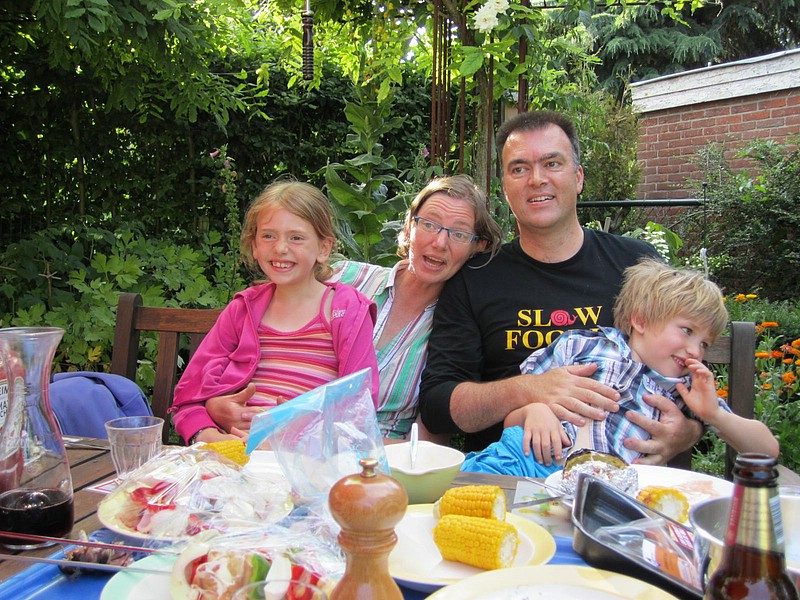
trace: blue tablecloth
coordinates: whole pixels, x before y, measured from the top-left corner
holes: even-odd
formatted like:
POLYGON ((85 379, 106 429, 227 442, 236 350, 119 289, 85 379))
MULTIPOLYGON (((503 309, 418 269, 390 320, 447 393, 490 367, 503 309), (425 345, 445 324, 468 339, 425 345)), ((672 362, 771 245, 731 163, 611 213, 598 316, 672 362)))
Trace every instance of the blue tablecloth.
MULTIPOLYGON (((0 599, 49 600, 95 600, 100 598, 103 589, 111 575, 97 574, 84 574, 68 578, 62 574, 56 565, 36 564, 0 583, 0 599)), ((554 556, 548 564, 555 564, 587 565, 573 549, 571 538, 554 536, 557 548, 554 556)), ((401 587, 405 600, 422 600, 430 594, 401 587)), ((61 552, 52 555, 60 558, 61 552)), ((130 600, 148 600, 139 598, 130 600)))

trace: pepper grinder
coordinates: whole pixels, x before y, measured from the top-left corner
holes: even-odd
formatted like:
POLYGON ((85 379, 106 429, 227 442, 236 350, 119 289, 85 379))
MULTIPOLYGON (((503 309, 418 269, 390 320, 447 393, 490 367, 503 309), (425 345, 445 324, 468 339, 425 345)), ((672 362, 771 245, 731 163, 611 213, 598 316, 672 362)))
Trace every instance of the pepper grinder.
POLYGON ((402 519, 408 504, 408 495, 398 480, 375 471, 379 462, 373 458, 360 459, 361 472, 343 478, 334 484, 329 494, 329 504, 332 516, 341 527, 338 541, 346 556, 346 567, 344 575, 331 594, 331 600, 402 600, 403 596, 397 584, 388 572, 388 556, 398 540, 393 527, 402 519))

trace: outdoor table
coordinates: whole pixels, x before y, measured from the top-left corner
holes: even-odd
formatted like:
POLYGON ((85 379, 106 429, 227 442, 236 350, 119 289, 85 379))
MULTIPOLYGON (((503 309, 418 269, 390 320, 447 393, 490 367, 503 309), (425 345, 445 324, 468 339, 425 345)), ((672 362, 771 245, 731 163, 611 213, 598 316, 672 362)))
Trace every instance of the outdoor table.
MULTIPOLYGON (((115 474, 106 440, 68 438, 67 453, 73 480, 75 519, 71 536, 75 537, 82 529, 88 535, 103 528, 97 516, 97 506, 104 496, 89 489, 93 485, 112 479, 115 474)), ((91 600, 98 598, 105 584, 112 574, 85 574, 69 580, 70 589, 57 580, 50 588, 43 583, 49 579, 55 579, 58 575, 57 566, 41 564, 31 565, 22 561, 4 560, 0 562, 0 598, 20 597, 8 595, 10 585, 15 593, 20 591, 20 585, 30 586, 23 589, 36 590, 36 594, 24 597, 42 600, 49 598, 91 600)), ((457 475, 452 485, 487 484, 499 485, 505 491, 508 505, 512 503, 520 477, 462 472, 457 475)), ((558 550, 556 556, 562 555, 563 561, 572 564, 585 564, 572 550, 569 538, 556 537, 558 550)), ((4 553, 22 553, 30 556, 47 557, 58 551, 58 545, 27 551, 13 551, 3 548, 4 553)), ((800 476, 782 468, 780 483, 786 485, 800 484, 800 476)), ((405 600, 420 600, 427 594, 403 588, 405 600)))
MULTIPOLYGON (((25 589, 23 597, 38 600, 54 599, 63 600, 96 600, 113 573, 84 574, 68 580, 61 579, 56 565, 26 563, 21 561, 3 560, 0 564, 0 598, 20 597, 19 593, 25 589), (55 581, 52 585, 47 585, 49 580, 55 581)), ((67 455, 72 474, 74 495, 75 521, 70 537, 74 539, 82 529, 88 535, 104 528, 97 515, 98 505, 105 495, 87 489, 92 486, 111 479, 116 476, 106 440, 79 438, 67 438, 67 455)), ((461 472, 451 485, 486 484, 498 485, 505 490, 508 504, 512 504, 519 477, 461 472)), ((28 551, 13 551, 0 546, 1 552, 41 557, 49 557, 61 549, 57 545, 28 551)), ((405 600, 421 600, 429 594, 401 587, 405 600)))

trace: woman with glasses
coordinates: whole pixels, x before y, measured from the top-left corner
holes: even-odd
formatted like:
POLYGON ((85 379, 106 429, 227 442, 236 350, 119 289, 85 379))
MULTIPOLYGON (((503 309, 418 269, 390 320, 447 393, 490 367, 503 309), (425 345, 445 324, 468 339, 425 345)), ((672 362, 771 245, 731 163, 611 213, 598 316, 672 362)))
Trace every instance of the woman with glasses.
MULTIPOLYGON (((492 256, 501 244, 500 230, 488 211, 485 197, 469 177, 460 175, 433 179, 413 200, 406 215, 403 228, 399 235, 397 252, 401 259, 393 268, 352 261, 342 261, 334 265, 334 274, 330 280, 350 284, 377 304, 378 316, 373 334, 373 341, 377 354, 380 389, 377 410, 379 424, 386 440, 402 440, 407 438, 412 424, 417 420, 419 380, 426 361, 428 340, 435 306, 445 282, 457 272, 470 257, 487 249, 492 256)), ((225 398, 207 404, 208 411, 218 424, 229 431, 231 427, 249 430, 249 422, 256 413, 252 407, 245 407, 246 398, 225 402, 225 398)), ((421 438, 429 437, 425 428, 421 427, 421 438)))

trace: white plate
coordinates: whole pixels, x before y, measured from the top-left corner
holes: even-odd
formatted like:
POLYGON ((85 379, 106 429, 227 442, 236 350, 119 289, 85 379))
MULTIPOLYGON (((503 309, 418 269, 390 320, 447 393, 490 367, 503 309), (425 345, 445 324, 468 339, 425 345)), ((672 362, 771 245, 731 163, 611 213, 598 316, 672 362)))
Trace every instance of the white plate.
MULTIPOLYGON (((272 489, 276 491, 276 496, 270 505, 266 516, 258 523, 276 523, 288 515, 294 507, 289 484, 282 472, 273 452, 267 451, 256 451, 251 454, 251 459, 240 472, 256 480, 262 485, 268 482, 274 483, 272 489)), ((128 505, 128 495, 121 493, 112 493, 100 502, 97 513, 101 523, 110 530, 124 537, 136 540, 152 542, 173 542, 190 537, 186 535, 173 536, 158 536, 137 531, 128 527, 117 517, 118 513, 128 505)))
MULTIPOLYGON (((432 510, 433 504, 409 505, 404 517, 395 529, 398 539, 397 544, 389 556, 389 572, 401 584, 411 589, 426 592, 432 592, 444 586, 485 571, 476 567, 443 559, 433 540, 432 531, 436 523, 432 510)), ((514 566, 544 564, 552 558, 556 549, 555 540, 544 528, 522 517, 507 512, 506 519, 518 529, 520 540, 514 566)))
POLYGON ((165 575, 121 571, 115 574, 104 587, 99 600, 138 600, 142 599, 151 600, 172 600, 169 587, 172 565, 176 559, 174 556, 156 555, 151 555, 134 563, 136 567, 148 569, 161 570, 165 571, 165 575))
POLYGON ((284 477, 282 470, 274 451, 269 451, 255 450, 250 455, 250 459, 243 469, 246 472, 255 475, 260 475, 269 474, 284 477))
MULTIPOLYGON (((635 464, 630 466, 637 470, 639 490, 652 485, 674 488, 684 493, 691 507, 709 499, 732 496, 733 483, 707 474, 681 469, 650 465, 641 465, 635 464)), ((559 490, 561 486, 562 471, 558 471, 549 475, 545 480, 545 484, 559 490)), ((556 493, 548 490, 552 495, 556 493)))
POLYGON ((643 581, 612 572, 586 567, 567 565, 542 565, 507 569, 482 573, 441 589, 430 596, 429 600, 581 600, 608 600, 633 599, 662 600, 675 599, 672 595, 643 581))

